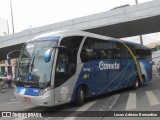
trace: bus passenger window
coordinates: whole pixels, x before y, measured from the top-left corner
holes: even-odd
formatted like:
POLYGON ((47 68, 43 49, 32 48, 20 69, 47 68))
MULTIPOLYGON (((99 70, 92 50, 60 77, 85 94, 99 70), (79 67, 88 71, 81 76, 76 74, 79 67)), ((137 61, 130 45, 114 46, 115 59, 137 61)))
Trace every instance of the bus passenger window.
POLYGON ((98 57, 101 59, 106 59, 107 56, 105 51, 103 50, 99 50, 98 53, 98 57))
POLYGON ((113 46, 113 53, 114 51, 113 55, 115 59, 123 59, 125 57, 124 53, 125 49, 123 45, 120 43, 114 42, 112 48, 113 46))
POLYGON ((137 59, 141 59, 142 58, 141 55, 141 49, 143 49, 137 46, 135 48, 135 55, 137 59))
POLYGON ((108 41, 103 40, 94 38, 87 38, 86 41, 85 41, 81 51, 81 54, 80 55, 82 63, 94 60, 105 59, 112 59, 112 53, 113 55, 112 48, 112 42, 108 40, 108 41))
POLYGON ((109 51, 109 48, 106 52, 107 56, 105 57, 108 59, 112 59, 112 50, 110 49, 109 51))
POLYGON ((141 48, 142 58, 148 60, 151 58, 151 51, 148 49, 144 49, 146 48, 142 49, 141 48))

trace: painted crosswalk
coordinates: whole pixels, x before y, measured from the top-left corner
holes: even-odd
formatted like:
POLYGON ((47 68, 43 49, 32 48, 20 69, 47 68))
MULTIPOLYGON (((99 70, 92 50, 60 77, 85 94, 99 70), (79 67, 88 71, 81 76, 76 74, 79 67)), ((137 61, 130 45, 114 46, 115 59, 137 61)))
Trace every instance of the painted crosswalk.
MULTIPOLYGON (((124 110, 132 110, 137 108, 138 106, 137 105, 137 101, 140 99, 137 98, 137 94, 139 93, 129 93, 129 95, 127 96, 129 96, 127 100, 126 109, 124 110)), ((143 101, 144 102, 148 102, 149 107, 155 105, 159 105, 160 103, 157 97, 156 98, 156 93, 155 95, 154 91, 144 91, 144 93, 147 97, 147 100, 143 101)))
POLYGON ((136 93, 130 93, 129 96, 126 107, 126 110, 135 109, 136 107, 136 93))
POLYGON ((150 105, 156 105, 160 104, 154 93, 151 91, 146 91, 146 92, 150 105))
MULTIPOLYGON (((92 102, 91 102, 83 106, 76 110, 77 111, 86 111, 87 110, 97 102, 98 101, 94 101, 92 102)), ((70 117, 74 115, 70 115, 70 116, 64 119, 65 120, 75 120, 76 117, 70 117)))

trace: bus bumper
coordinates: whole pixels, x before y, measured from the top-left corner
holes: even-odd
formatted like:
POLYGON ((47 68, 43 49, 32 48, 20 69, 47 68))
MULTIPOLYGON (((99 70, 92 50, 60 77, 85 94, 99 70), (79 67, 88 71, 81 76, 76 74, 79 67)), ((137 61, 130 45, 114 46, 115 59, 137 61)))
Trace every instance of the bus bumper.
POLYGON ((55 95, 51 93, 51 91, 46 92, 43 96, 30 96, 17 93, 19 92, 14 91, 14 95, 17 100, 23 102, 35 105, 42 106, 47 106, 45 107, 50 106, 54 106, 54 96, 52 95, 55 95))

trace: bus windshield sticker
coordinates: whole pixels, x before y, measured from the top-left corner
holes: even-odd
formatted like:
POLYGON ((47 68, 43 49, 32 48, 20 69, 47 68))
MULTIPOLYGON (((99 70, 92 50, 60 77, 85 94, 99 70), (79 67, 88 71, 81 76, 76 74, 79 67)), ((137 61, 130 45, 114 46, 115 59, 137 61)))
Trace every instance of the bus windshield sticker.
POLYGON ((26 47, 27 49, 32 48, 34 48, 35 45, 33 44, 31 45, 27 45, 26 47))
POLYGON ((85 79, 89 78, 89 74, 84 74, 83 77, 85 79))
POLYGON ((86 71, 91 72, 91 68, 83 68, 83 71, 86 71))
POLYGON ((66 100, 67 98, 67 94, 62 94, 62 100, 66 100))
POLYGON ((26 90, 26 88, 25 88, 21 89, 21 91, 19 93, 19 94, 24 95, 24 94, 26 90))
POLYGON ((61 94, 65 94, 68 93, 68 87, 61 87, 61 94))

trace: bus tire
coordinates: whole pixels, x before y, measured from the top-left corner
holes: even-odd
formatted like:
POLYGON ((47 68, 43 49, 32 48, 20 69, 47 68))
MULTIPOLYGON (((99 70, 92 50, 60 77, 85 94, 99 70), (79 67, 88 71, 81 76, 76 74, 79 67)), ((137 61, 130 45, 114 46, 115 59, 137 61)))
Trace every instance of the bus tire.
POLYGON ((134 82, 133 89, 136 89, 140 86, 140 82, 138 77, 136 77, 134 82))
POLYGON ((142 76, 142 81, 140 81, 140 87, 143 87, 145 83, 145 76, 142 76))
POLYGON ((83 104, 84 103, 85 93, 84 95, 84 90, 82 86, 81 86, 77 89, 75 101, 76 105, 80 105, 79 106, 83 104))

